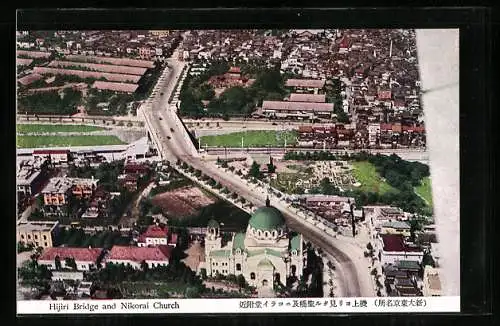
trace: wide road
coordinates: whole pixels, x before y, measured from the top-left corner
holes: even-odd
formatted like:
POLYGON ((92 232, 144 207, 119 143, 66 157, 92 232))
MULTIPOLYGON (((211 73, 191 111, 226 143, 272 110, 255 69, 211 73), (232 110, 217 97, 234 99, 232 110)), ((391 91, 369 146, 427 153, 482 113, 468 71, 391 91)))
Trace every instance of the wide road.
MULTIPOLYGON (((276 147, 272 148, 219 148, 205 148, 207 155, 222 156, 226 154, 239 154, 237 153, 246 154, 265 154, 284 155, 288 151, 306 152, 323 151, 323 149, 317 148, 316 149, 310 148, 289 148, 285 149, 276 147)), ((411 161, 416 161, 428 164, 429 158, 428 152, 423 150, 403 149, 387 150, 383 149, 381 150, 365 149, 363 150, 373 154, 379 153, 383 155, 387 155, 396 154, 404 160, 411 161)), ((360 151, 351 150, 331 149, 329 150, 335 153, 337 152, 341 155, 347 152, 350 154, 360 151)))
MULTIPOLYGON (((143 111, 146 117, 146 125, 158 145, 163 157, 172 161, 179 158, 222 184, 232 191, 236 192, 256 206, 264 206, 267 195, 263 188, 248 184, 234 175, 229 175, 212 163, 202 160, 177 117, 174 106, 167 103, 182 70, 183 63, 176 60, 176 56, 169 59, 170 70, 159 80, 160 92, 154 92, 150 107, 143 111)), ((283 212, 289 226, 301 234, 316 246, 322 248, 328 255, 333 256, 338 263, 339 274, 342 278, 343 296, 375 296, 369 272, 364 264, 363 254, 362 250, 352 245, 339 240, 327 234, 323 231, 311 225, 299 216, 297 212, 282 201, 271 195, 271 200, 274 206, 283 212)))

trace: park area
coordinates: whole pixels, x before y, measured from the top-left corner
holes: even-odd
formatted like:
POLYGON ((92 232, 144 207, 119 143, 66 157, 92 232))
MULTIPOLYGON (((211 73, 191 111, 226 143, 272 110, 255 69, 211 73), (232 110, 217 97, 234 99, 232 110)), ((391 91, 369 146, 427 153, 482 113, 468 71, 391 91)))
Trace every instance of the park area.
POLYGON ((381 195, 390 192, 398 192, 398 190, 390 185, 384 180, 382 178, 376 170, 375 166, 369 162, 365 161, 356 161, 352 162, 353 168, 352 172, 357 181, 362 184, 359 189, 365 192, 373 192, 377 193, 381 195))
POLYGON ((118 145, 127 144, 115 136, 103 135, 92 136, 88 135, 83 136, 17 136, 16 143, 18 148, 29 148, 52 147, 63 147, 86 146, 118 145))
POLYGON ((200 137, 199 141, 201 146, 226 147, 252 147, 277 147, 285 145, 285 139, 287 145, 293 145, 297 143, 297 135, 295 131, 278 131, 256 130, 249 130, 249 131, 230 133, 229 134, 205 136, 200 137))
POLYGON ((421 185, 415 187, 415 192, 426 201, 427 204, 431 207, 433 206, 432 195, 431 185, 431 181, 429 177, 426 177, 422 179, 421 185))
POLYGON ((89 132, 100 131, 105 130, 105 128, 94 126, 87 125, 57 124, 17 124, 17 133, 21 134, 34 133, 50 133, 73 132, 89 132))

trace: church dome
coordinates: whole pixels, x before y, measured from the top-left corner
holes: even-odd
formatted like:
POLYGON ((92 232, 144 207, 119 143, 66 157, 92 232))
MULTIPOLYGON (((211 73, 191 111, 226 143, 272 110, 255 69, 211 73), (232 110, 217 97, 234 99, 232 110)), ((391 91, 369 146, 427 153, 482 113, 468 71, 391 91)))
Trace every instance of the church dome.
POLYGON ((276 230, 282 228, 285 224, 285 220, 282 214, 279 210, 274 207, 270 206, 264 206, 266 207, 261 207, 256 210, 251 217, 249 221, 249 225, 257 230, 270 231, 276 230))

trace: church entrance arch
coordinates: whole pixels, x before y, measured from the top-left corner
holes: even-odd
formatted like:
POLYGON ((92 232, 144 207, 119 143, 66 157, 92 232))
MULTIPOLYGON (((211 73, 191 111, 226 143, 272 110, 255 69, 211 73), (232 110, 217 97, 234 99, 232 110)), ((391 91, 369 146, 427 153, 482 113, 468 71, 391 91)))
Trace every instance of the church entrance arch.
POLYGON ((294 276, 295 276, 296 272, 296 265, 291 265, 291 275, 294 276))
POLYGON ((275 277, 274 279, 275 283, 278 283, 279 285, 280 281, 280 273, 275 273, 275 277))
POLYGON ((262 286, 266 287, 267 285, 268 287, 268 280, 266 279, 265 278, 262 282, 262 286))

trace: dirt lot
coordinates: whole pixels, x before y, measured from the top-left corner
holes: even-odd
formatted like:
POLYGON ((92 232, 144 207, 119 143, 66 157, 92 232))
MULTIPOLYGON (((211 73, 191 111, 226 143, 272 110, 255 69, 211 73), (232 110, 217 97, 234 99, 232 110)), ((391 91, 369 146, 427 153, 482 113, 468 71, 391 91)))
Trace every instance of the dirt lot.
POLYGON ((203 191, 196 187, 184 187, 172 191, 156 195, 152 200, 153 204, 162 208, 165 214, 178 217, 190 216, 194 214, 203 207, 215 203, 215 200, 204 193, 203 191))

